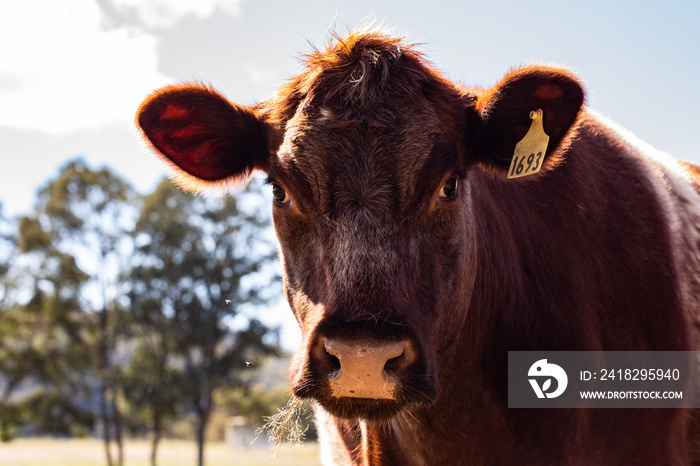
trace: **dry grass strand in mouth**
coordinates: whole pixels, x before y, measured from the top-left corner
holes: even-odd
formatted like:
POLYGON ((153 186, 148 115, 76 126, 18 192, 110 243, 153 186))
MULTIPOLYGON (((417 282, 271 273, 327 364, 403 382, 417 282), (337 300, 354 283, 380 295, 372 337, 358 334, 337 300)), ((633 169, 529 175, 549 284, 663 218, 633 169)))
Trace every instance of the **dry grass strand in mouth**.
POLYGON ((265 424, 257 431, 258 435, 266 431, 269 440, 274 442, 275 447, 284 446, 288 446, 297 447, 301 445, 305 437, 309 425, 303 422, 302 416, 310 417, 310 408, 307 402, 291 394, 289 400, 283 408, 279 409, 277 414, 264 418, 265 424))

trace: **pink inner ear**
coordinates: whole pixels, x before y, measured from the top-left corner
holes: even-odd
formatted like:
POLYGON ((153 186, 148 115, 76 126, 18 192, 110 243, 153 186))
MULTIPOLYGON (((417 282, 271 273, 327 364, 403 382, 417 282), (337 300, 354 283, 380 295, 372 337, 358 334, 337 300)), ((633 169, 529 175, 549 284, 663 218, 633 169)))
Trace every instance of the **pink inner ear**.
POLYGON ((194 117, 194 113, 190 107, 181 106, 172 103, 168 103, 160 116, 161 122, 161 130, 157 132, 157 138, 160 144, 167 144, 168 150, 180 154, 185 153, 185 157, 197 159, 199 157, 188 157, 183 149, 191 150, 196 142, 206 147, 211 146, 204 141, 209 138, 217 138, 212 129, 205 126, 194 117))
POLYGON ((208 132, 205 128, 200 125, 196 124, 190 124, 188 126, 174 130, 171 134, 171 137, 173 140, 178 139, 186 140, 187 139, 200 138, 208 132))
POLYGON ((169 122, 176 122, 171 126, 157 127, 150 131, 150 138, 155 148, 181 169, 197 178, 207 181, 214 181, 223 179, 235 174, 240 167, 235 164, 243 162, 235 158, 234 146, 231 141, 222 140, 209 128, 196 121, 190 121, 178 118, 170 118, 169 122))
POLYGON ((535 97, 544 101, 555 101, 560 99, 564 96, 561 88, 553 84, 549 83, 544 83, 538 87, 534 94, 535 97))
POLYGON ((168 104, 165 109, 161 116, 164 119, 182 119, 188 117, 190 113, 189 109, 185 107, 177 106, 173 104, 168 104))

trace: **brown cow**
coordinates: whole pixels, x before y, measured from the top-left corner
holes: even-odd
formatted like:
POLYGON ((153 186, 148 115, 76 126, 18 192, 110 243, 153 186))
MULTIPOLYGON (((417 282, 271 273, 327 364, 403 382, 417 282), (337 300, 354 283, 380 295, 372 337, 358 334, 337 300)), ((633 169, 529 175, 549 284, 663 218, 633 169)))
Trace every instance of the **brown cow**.
POLYGON ((249 108, 231 103, 212 88, 198 84, 177 85, 158 90, 143 103, 136 120, 155 150, 176 169, 181 185, 196 190, 245 180, 254 169, 266 172, 273 191, 274 224, 281 248, 286 296, 302 330, 303 341, 290 370, 294 394, 315 401, 324 462, 343 464, 684 464, 696 457, 690 409, 507 409, 507 351, 513 350, 697 350, 697 316, 700 309, 700 199, 697 167, 679 164, 642 145, 582 107, 585 93, 576 77, 564 69, 536 65, 515 69, 490 89, 466 88, 444 79, 413 47, 377 32, 353 32, 306 57, 306 69, 267 100, 249 108), (540 157, 511 164, 516 146, 535 122, 540 120, 549 139, 540 157))

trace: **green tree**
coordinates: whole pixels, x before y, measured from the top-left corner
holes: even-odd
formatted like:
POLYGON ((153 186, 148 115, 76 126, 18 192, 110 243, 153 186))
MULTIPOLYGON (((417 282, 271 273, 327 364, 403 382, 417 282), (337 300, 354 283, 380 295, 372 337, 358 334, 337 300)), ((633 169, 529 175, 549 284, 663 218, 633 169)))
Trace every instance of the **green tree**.
POLYGON ((9 275, 10 265, 17 254, 16 232, 11 222, 5 215, 3 206, 0 202, 0 441, 7 441, 11 439, 18 424, 18 416, 15 409, 10 403, 10 399, 14 391, 25 376, 12 370, 14 351, 13 344, 7 339, 13 332, 14 316, 10 316, 9 295, 12 289, 12 280, 9 275))
POLYGON ((205 432, 213 407, 213 391, 223 384, 235 385, 241 383, 240 374, 242 368, 259 355, 276 350, 277 335, 254 318, 244 318, 244 306, 260 305, 272 299, 277 280, 265 267, 274 259, 274 246, 265 237, 264 226, 268 224, 258 211, 245 211, 244 204, 255 204, 258 197, 248 192, 235 197, 197 197, 183 192, 165 180, 145 199, 135 230, 136 254, 129 282, 132 288, 129 294, 134 319, 155 329, 163 341, 172 342, 172 353, 160 356, 160 361, 175 361, 183 375, 184 396, 197 418, 195 433, 198 446, 198 463, 203 465, 205 432))
POLYGON ((78 426, 91 426, 92 416, 73 402, 87 395, 81 391, 82 381, 90 367, 85 362, 89 353, 90 323, 83 314, 79 303, 81 290, 88 278, 77 266, 72 256, 61 253, 54 248, 47 233, 36 218, 24 217, 19 222, 14 251, 9 254, 10 262, 5 268, 2 304, 0 311, 0 372, 4 384, 0 398, 0 433, 5 441, 9 439, 22 420, 31 421, 39 431, 69 433, 78 426), (13 392, 30 381, 34 386, 33 390, 25 389, 23 397, 12 399, 13 392))
POLYGON ((137 211, 135 194, 129 184, 106 168, 95 170, 89 168, 82 159, 76 159, 66 164, 59 172, 57 177, 51 180, 39 191, 36 209, 38 219, 49 236, 51 243, 56 250, 76 258, 77 265, 87 276, 81 295, 83 305, 93 310, 97 321, 96 353, 97 357, 96 371, 99 381, 100 402, 99 407, 107 462, 109 466, 114 463, 111 450, 111 441, 115 441, 117 448, 116 464, 123 465, 123 451, 121 417, 117 402, 119 392, 117 368, 113 362, 113 356, 116 337, 113 333, 113 315, 119 304, 120 288, 119 277, 122 270, 128 266, 124 261, 129 257, 130 245, 128 233, 132 227, 137 211))
POLYGON ((169 346, 169 342, 163 341, 160 334, 156 332, 147 332, 138 339, 138 345, 123 375, 124 394, 129 406, 133 410, 132 417, 139 417, 147 422, 153 434, 151 453, 151 465, 156 466, 158 447, 163 434, 165 423, 176 416, 179 411, 178 407, 184 396, 183 386, 186 382, 182 371, 169 360, 172 350, 169 346))
POLYGON ((9 284, 8 278, 8 274, 11 262, 17 253, 16 234, 14 223, 5 215, 3 203, 0 200, 0 312, 4 309, 7 296, 7 288, 9 284))

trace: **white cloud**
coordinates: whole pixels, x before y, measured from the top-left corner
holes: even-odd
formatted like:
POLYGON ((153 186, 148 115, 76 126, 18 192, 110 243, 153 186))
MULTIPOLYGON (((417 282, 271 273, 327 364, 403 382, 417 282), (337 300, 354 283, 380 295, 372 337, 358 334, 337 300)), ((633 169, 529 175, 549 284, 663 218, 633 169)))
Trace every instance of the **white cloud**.
POLYGON ((168 83, 168 78, 157 71, 156 38, 145 34, 136 34, 126 28, 106 30, 101 27, 101 13, 95 1, 78 0, 60 1, 47 0, 4 3, 0 7, 0 86, 0 125, 17 128, 36 129, 56 134, 83 128, 99 128, 111 123, 130 120, 142 98, 154 89, 168 83))
POLYGON ((239 16, 241 12, 240 7, 242 0, 131 0, 110 0, 111 4, 119 10, 128 10, 134 13, 140 22, 147 27, 154 28, 170 27, 186 16, 191 15, 201 18, 209 17, 217 9, 233 16, 239 16))

